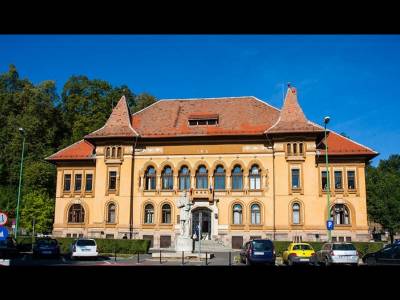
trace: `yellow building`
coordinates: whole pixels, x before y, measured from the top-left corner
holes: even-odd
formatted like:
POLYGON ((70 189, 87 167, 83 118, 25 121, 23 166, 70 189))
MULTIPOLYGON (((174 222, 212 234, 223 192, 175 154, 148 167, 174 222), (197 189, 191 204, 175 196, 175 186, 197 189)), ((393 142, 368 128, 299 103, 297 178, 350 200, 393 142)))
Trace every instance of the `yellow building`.
POLYGON ((172 247, 179 232, 179 210, 175 204, 186 189, 192 203, 192 233, 201 222, 202 237, 236 248, 251 238, 258 237, 282 240, 322 241, 327 239, 326 221, 328 217, 325 145, 328 144, 330 188, 331 194, 329 209, 335 225, 332 235, 333 240, 369 241, 366 201, 365 164, 378 153, 330 130, 325 142, 324 128, 307 120, 298 103, 296 89, 289 87, 281 111, 254 97, 161 100, 138 112, 130 114, 125 98, 121 98, 104 126, 88 135, 82 140, 46 158, 57 165, 56 207, 53 234, 57 236, 80 236, 112 238, 139 238, 152 239, 154 247, 172 247))

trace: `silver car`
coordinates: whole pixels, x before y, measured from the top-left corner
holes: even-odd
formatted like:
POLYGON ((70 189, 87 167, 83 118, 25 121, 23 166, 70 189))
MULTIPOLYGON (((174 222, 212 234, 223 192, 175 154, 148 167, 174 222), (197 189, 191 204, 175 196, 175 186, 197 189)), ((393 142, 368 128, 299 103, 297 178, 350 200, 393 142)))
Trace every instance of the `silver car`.
POLYGON ((326 266, 333 264, 347 264, 357 266, 359 261, 359 254, 355 247, 352 243, 326 243, 322 246, 321 250, 316 253, 315 259, 317 264, 322 264, 326 266))

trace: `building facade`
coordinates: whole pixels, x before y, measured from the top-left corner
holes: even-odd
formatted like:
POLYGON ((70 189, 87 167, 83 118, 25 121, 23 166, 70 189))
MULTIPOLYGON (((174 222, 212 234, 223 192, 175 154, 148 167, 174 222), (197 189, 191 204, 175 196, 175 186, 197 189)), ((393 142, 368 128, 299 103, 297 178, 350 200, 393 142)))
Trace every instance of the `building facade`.
POLYGON ((326 141, 323 127, 307 120, 298 102, 296 89, 289 86, 281 111, 254 97, 162 100, 132 115, 123 96, 103 127, 89 134, 82 140, 46 158, 57 166, 56 206, 53 234, 57 236, 119 238, 142 238, 151 240, 154 247, 173 247, 180 228, 177 200, 186 192, 192 203, 192 233, 200 225, 203 238, 214 240, 236 249, 249 239, 257 237, 281 240, 323 241, 327 239, 326 222, 329 214, 336 224, 332 233, 333 241, 369 241, 366 201, 365 164, 378 153, 332 131, 328 131, 326 141), (329 169, 327 174, 325 160, 326 143, 328 145, 329 169), (327 202, 328 182, 331 196, 329 206, 327 202))

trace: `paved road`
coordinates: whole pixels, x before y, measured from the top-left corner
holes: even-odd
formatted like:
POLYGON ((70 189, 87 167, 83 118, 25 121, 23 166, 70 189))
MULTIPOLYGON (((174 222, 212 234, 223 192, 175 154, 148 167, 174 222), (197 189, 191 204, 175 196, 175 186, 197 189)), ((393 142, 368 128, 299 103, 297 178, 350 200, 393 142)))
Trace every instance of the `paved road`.
MULTIPOLYGON (((180 259, 162 258, 161 263, 159 258, 152 258, 150 254, 139 254, 139 263, 137 254, 127 258, 117 257, 117 260, 113 257, 101 256, 91 259, 76 259, 72 260, 67 257, 63 256, 53 259, 49 258, 33 259, 31 253, 24 253, 18 258, 10 260, 10 266, 91 266, 182 266, 182 260, 180 259)), ((207 266, 246 266, 238 261, 239 252, 231 252, 231 262, 229 265, 229 253, 226 252, 216 253, 212 259, 207 259, 207 266)), ((185 259, 183 266, 206 266, 206 259, 185 259)), ((277 260, 277 266, 286 268, 286 266, 282 264, 280 260, 277 260)))

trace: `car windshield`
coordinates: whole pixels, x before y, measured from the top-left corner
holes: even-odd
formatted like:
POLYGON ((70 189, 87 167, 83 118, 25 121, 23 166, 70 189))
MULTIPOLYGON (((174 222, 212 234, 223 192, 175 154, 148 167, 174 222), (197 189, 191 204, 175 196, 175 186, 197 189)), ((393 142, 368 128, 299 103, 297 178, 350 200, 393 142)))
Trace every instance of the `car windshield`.
POLYGON ((301 244, 299 245, 295 245, 293 246, 293 250, 313 250, 313 248, 309 245, 305 244, 301 244))
POLYGON ((39 245, 57 245, 57 240, 51 239, 45 239, 43 240, 38 240, 37 243, 39 245))
POLYGON ((78 240, 77 242, 77 246, 96 246, 96 244, 94 240, 78 240))
POLYGON ((258 241, 253 241, 253 249, 256 251, 265 251, 272 250, 273 245, 271 241, 267 240, 256 240, 258 241))
POLYGON ((333 244, 333 250, 356 250, 356 249, 353 244, 333 244))

